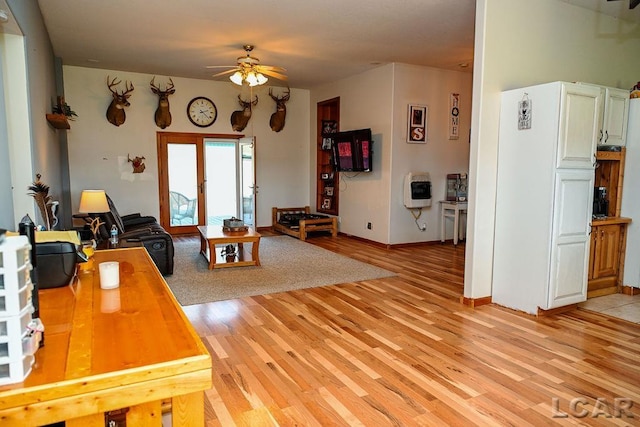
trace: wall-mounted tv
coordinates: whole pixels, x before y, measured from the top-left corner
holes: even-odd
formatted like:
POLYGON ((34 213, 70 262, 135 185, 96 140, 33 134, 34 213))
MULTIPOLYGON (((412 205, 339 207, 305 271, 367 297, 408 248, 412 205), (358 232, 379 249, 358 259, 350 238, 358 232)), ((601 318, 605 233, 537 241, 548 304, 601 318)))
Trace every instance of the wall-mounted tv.
POLYGON ((333 155, 334 169, 339 172, 370 172, 372 169, 372 146, 371 129, 360 129, 349 131, 339 132, 333 135, 332 152, 333 155))

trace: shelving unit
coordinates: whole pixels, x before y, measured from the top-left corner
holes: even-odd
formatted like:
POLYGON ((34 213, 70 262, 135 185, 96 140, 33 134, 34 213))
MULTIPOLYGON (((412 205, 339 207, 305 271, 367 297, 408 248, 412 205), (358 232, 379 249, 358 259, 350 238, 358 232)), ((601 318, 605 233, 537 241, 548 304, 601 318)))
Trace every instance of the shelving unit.
POLYGON ((606 187, 609 203, 607 218, 603 219, 594 219, 591 224, 591 234, 587 298, 595 297, 619 292, 622 285, 622 274, 624 270, 627 228, 632 219, 620 217, 621 213, 622 193, 626 150, 623 146, 621 151, 597 151, 596 155, 597 163, 594 182, 594 187, 606 187))
POLYGON ((66 116, 62 114, 46 114, 46 118, 49 123, 53 127, 56 129, 70 129, 70 125, 68 121, 66 116))
POLYGON ((316 210, 321 213, 332 215, 338 215, 339 209, 339 193, 338 189, 339 177, 339 173, 334 171, 331 146, 330 145, 332 134, 339 130, 340 104, 340 98, 339 97, 323 101, 317 103, 317 165, 316 210))

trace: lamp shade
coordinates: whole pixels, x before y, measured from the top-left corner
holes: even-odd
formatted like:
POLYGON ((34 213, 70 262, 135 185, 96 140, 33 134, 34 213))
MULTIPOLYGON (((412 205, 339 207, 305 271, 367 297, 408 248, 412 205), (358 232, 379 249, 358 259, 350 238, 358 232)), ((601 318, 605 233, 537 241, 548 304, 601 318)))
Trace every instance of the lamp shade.
POLYGON ((79 209, 79 213, 102 213, 110 211, 106 196, 105 190, 82 190, 79 209))
POLYGON ((243 81, 243 76, 241 72, 240 71, 236 71, 233 75, 230 76, 230 80, 234 83, 238 85, 242 85, 243 81))

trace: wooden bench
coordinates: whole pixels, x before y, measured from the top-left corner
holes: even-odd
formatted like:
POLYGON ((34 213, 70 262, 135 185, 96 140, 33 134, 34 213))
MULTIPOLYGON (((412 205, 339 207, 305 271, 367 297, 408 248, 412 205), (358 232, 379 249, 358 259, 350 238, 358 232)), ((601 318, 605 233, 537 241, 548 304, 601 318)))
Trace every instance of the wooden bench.
POLYGON ((337 222, 337 217, 312 218, 316 215, 311 214, 309 205, 304 207, 284 208, 272 207, 272 230, 298 238, 304 242, 308 236, 308 232, 329 231, 333 237, 337 236, 338 229, 337 222), (310 216, 310 218, 300 219, 297 225, 288 225, 281 222, 282 216, 287 214, 302 215, 310 216))

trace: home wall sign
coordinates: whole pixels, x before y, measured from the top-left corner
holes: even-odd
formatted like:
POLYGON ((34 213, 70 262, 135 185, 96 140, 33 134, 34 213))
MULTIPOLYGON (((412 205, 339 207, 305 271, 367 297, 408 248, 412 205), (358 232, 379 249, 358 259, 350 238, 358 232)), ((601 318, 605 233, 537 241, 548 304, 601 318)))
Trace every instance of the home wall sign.
POLYGON ((450 93, 450 103, 449 136, 449 140, 455 140, 459 139, 459 100, 460 94, 456 93, 450 93))
POLYGON ((409 104, 408 116, 408 120, 407 143, 426 143, 427 137, 427 117, 428 107, 425 105, 409 104))
POLYGON ((522 100, 518 104, 518 130, 525 130, 531 128, 532 112, 532 103, 527 94, 528 93, 524 93, 522 100))

